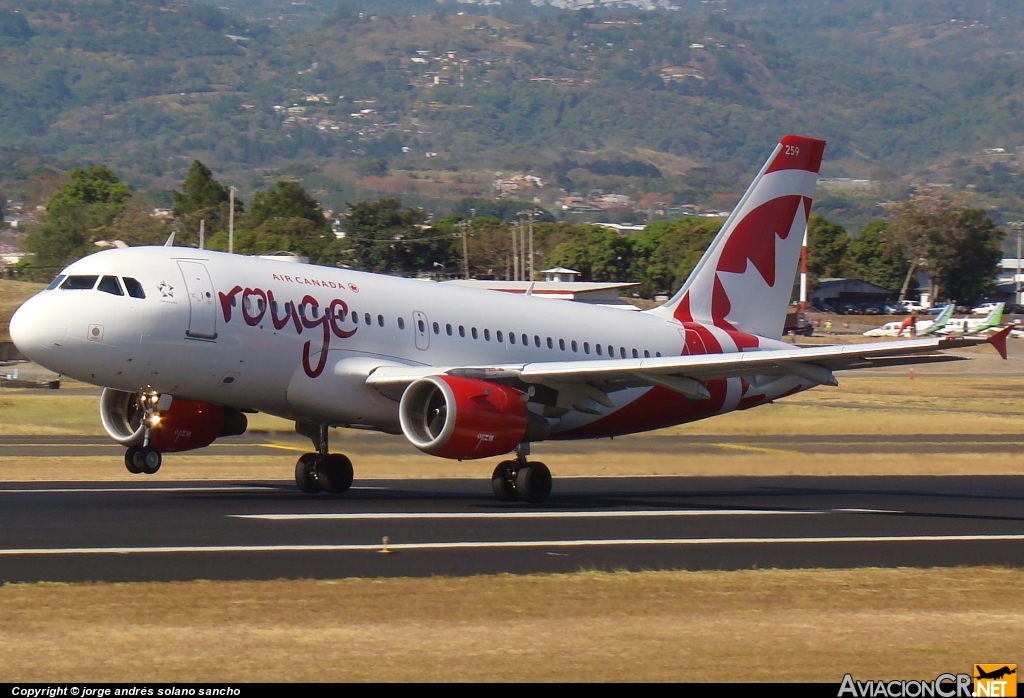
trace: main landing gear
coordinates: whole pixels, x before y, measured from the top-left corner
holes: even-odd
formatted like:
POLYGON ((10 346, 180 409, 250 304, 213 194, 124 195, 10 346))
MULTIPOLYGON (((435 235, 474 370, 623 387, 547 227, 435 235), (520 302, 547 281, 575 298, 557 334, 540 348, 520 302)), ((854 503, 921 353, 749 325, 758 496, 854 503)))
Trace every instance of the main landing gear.
POLYGON ((552 477, 546 465, 540 462, 528 462, 529 450, 528 444, 522 444, 517 449, 517 459, 500 462, 492 474, 492 487, 494 494, 499 501, 509 502, 519 500, 531 503, 540 503, 546 500, 550 494, 552 485, 552 477))
POLYGON ((312 435, 300 431, 311 438, 318 452, 303 454, 298 460, 295 471, 296 484, 303 493, 313 494, 323 491, 334 494, 344 493, 350 489, 353 479, 353 468, 350 460, 346 455, 329 453, 327 429, 327 425, 317 425, 312 435))

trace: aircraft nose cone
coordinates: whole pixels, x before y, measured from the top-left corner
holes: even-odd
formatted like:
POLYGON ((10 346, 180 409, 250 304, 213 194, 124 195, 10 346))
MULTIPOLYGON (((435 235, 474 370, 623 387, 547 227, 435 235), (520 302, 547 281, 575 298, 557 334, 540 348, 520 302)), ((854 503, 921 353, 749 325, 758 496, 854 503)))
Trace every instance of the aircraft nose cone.
POLYGON ((9 324, 9 332, 14 343, 20 352, 33 361, 45 366, 47 357, 52 356, 54 351, 60 349, 65 342, 66 326, 55 326, 56 323, 49 322, 37 299, 30 299, 16 311, 9 324))

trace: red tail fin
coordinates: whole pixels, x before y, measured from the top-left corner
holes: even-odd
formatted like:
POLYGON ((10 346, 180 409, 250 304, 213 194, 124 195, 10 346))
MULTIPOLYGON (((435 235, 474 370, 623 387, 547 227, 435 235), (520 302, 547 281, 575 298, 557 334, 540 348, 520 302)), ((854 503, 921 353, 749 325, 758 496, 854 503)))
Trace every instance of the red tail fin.
POLYGON ((1007 348, 1006 343, 1008 335, 1013 330, 1012 326, 1006 326, 1003 329, 989 337, 987 341, 995 347, 1002 359, 1007 360, 1007 348))

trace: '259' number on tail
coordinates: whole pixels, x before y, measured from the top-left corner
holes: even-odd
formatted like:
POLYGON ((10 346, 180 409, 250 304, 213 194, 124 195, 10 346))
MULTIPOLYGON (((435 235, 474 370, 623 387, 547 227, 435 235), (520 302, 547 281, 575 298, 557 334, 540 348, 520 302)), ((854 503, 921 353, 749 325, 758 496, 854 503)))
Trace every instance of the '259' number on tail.
POLYGON ((785 145, 785 155, 790 156, 798 156, 800 151, 798 146, 789 145, 785 145))

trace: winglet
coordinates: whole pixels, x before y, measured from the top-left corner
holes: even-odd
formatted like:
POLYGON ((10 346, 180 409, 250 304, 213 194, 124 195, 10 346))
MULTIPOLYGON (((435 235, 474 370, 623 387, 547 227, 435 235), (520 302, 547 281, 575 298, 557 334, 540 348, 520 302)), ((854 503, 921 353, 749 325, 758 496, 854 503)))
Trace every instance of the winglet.
POLYGON ((175 240, 176 231, 172 231, 164 245, 166 247, 168 247, 173 246, 174 238, 175 240))
POLYGON ((535 282, 531 282, 525 293, 526 296, 532 296, 533 294, 534 289, 535 285, 535 282))
POLYGON ((998 332, 989 337, 987 341, 994 346, 1004 360, 1007 360, 1007 352, 1006 341, 1009 334, 1013 328, 1012 325, 1008 325, 998 332))

